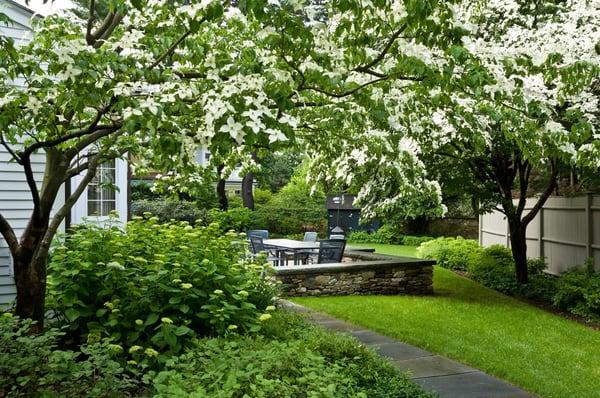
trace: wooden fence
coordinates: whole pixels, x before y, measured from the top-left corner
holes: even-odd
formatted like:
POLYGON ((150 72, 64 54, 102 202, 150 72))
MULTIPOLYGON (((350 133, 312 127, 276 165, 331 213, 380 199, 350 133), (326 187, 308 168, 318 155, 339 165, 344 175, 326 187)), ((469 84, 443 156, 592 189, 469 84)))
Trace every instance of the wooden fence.
MULTIPOLYGON (((595 269, 600 271, 600 195, 586 195, 574 197, 551 197, 529 225, 527 229, 527 256, 532 257, 545 257, 548 265, 548 272, 558 274, 576 265, 581 265, 588 257, 593 257, 595 269)), ((502 213, 496 211, 479 216, 479 241, 481 245, 486 247, 495 244, 510 246, 510 238, 507 221, 502 213)), ((531 209, 536 199, 528 199, 525 212, 531 209)))

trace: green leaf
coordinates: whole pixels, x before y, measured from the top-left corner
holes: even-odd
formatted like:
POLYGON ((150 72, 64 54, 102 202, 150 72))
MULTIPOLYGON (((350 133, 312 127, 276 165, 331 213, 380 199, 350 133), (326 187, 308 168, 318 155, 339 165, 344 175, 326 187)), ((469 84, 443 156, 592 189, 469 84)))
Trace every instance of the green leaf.
POLYGON ((156 323, 159 318, 159 315, 156 313, 151 313, 146 320, 145 323, 146 326, 156 323))
POLYGON ((65 311, 65 315, 69 320, 71 322, 75 321, 80 316, 80 312, 76 309, 72 308, 70 308, 65 311))

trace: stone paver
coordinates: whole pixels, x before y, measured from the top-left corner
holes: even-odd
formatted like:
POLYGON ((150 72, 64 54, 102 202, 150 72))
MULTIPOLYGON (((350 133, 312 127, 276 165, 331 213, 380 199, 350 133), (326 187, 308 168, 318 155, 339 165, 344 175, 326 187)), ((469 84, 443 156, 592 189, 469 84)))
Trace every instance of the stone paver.
POLYGON ((307 308, 288 301, 281 301, 282 306, 291 310, 306 313, 317 324, 328 329, 348 333, 364 344, 388 359, 400 370, 408 373, 415 383, 421 385, 424 389, 437 392, 441 398, 535 398, 535 396, 520 389, 508 383, 480 371, 447 358, 390 338, 375 332, 311 310, 307 308))
POLYGON ((438 392, 441 398, 530 398, 534 396, 522 390, 503 381, 479 371, 476 372, 436 377, 420 378, 413 381, 428 390, 433 390, 438 392))
POLYGON ((433 355, 416 358, 400 360, 392 359, 392 361, 396 367, 403 371, 409 372, 412 378, 426 378, 438 376, 444 376, 476 372, 476 369, 464 365, 444 357, 437 355, 433 355))

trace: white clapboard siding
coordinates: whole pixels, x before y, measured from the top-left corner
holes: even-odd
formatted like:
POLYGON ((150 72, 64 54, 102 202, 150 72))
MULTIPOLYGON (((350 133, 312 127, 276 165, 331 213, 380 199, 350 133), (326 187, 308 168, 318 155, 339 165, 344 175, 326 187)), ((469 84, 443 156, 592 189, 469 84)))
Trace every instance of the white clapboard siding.
MULTIPOLYGON (((6 218, 13 227, 19 238, 27 221, 28 215, 33 207, 29 191, 26 186, 26 179, 20 166, 13 161, 11 156, 4 148, 0 146, 0 213, 6 218)), ((6 25, 0 23, 0 35, 14 39, 17 45, 26 43, 30 35, 32 13, 25 8, 9 0, 0 0, 0 13, 6 14, 14 23, 6 25)), ((12 271, 11 257, 6 242, 0 236, 0 306, 4 306, 14 300, 16 293, 12 271)), ((35 179, 40 183, 43 177, 44 165, 43 156, 37 155, 32 158, 32 167, 35 179)))
MULTIPOLYGON (((10 155, 4 148, 0 148, 0 212, 10 223, 19 238, 28 222, 33 206, 31 195, 22 167, 10 159, 10 155)), ((15 289, 10 257, 6 242, 0 237, 0 305, 5 305, 13 301, 16 293, 15 289)), ((40 188, 43 177, 44 154, 37 154, 32 157, 32 164, 36 181, 40 188)), ((64 204, 64 189, 60 190, 55 209, 64 204)))
MULTIPOLYGON (((13 227, 18 238, 20 238, 28 222, 31 211, 33 207, 31 195, 22 167, 15 162, 9 152, 0 145, 0 212, 9 222, 13 227)), ((0 24, 0 35, 14 39, 17 45, 26 44, 31 37, 31 19, 36 17, 31 10, 10 0, 0 0, 0 13, 6 14, 14 23, 8 25, 0 24)), ((12 269, 12 262, 6 242, 0 235, 0 307, 4 307, 13 302, 16 294, 12 269)), ((123 222, 127 220, 127 188, 128 182, 126 161, 118 160, 116 166, 116 183, 120 190, 116 193, 117 201, 117 208, 123 222)), ((35 179, 39 188, 43 179, 45 168, 45 156, 43 152, 35 154, 31 157, 31 164, 35 179)), ((81 222, 87 218, 87 193, 86 191, 73 207, 71 214, 72 222, 77 223, 81 222)), ((63 186, 58 194, 54 207, 55 211, 64 204, 65 194, 63 186)), ((23 79, 15 79, 12 84, 17 87, 24 85, 23 79)), ((75 177, 73 184, 77 184, 79 177, 75 177)))

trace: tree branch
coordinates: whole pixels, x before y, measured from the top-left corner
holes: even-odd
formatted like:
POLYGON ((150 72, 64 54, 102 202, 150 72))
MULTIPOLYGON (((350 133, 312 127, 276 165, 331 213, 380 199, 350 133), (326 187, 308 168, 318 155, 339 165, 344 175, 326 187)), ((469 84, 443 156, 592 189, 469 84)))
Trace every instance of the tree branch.
POLYGON ((88 45, 93 45, 95 41, 95 40, 92 34, 92 27, 95 20, 95 0, 90 0, 89 9, 89 14, 87 23, 86 34, 86 41, 88 45))
POLYGON ((383 50, 379 54, 379 55, 370 62, 364 65, 359 66, 353 69, 353 71, 361 72, 365 73, 369 73, 372 67, 376 65, 383 60, 383 59, 387 54, 391 48, 396 39, 406 30, 407 26, 403 25, 400 29, 393 33, 387 42, 383 50))
POLYGON ((87 147, 98 140, 111 134, 117 131, 121 128, 121 124, 117 124, 112 126, 108 126, 100 130, 98 130, 86 136, 70 149, 68 153, 69 157, 73 158, 78 153, 82 151, 87 147))
POLYGON ((93 34, 94 38, 94 48, 98 48, 102 46, 103 42, 111 35, 114 30, 121 22, 125 15, 118 12, 116 13, 110 13, 107 17, 102 25, 97 32, 93 34))
POLYGON ((65 201, 64 205, 56 212, 50 223, 38 250, 38 251, 49 248, 53 238, 64 219, 84 191, 95 176, 98 165, 97 159, 90 159, 91 163, 87 173, 82 179, 77 187, 65 201))
POLYGON ((21 159, 18 155, 9 145, 4 139, 4 135, 1 131, 0 133, 0 142, 2 145, 13 158, 17 163, 21 164, 21 159))
POLYGON ((556 186, 557 182, 558 170, 557 161, 553 159, 550 160, 551 166, 551 174, 546 189, 538 199, 536 203, 526 216, 525 215, 522 219, 523 224, 526 226, 533 220, 539 211, 543 206, 554 190, 556 186))
MULTIPOLYGON (((163 60, 173 53, 178 46, 191 34, 194 30, 190 27, 173 43, 171 45, 165 52, 150 65, 149 69, 152 69, 159 65, 163 60)), ((204 17, 197 23, 201 24, 206 21, 206 17, 204 17)))
POLYGON ((33 202, 34 207, 33 211, 33 215, 36 219, 39 215, 40 209, 40 200, 39 191, 35 179, 31 165, 31 160, 29 155, 25 156, 21 155, 21 165, 23 166, 26 178, 27 183, 29 187, 33 202))
POLYGON ((15 233, 13 229, 6 218, 0 213, 0 233, 4 238, 8 245, 10 251, 13 256, 15 255, 18 249, 19 245, 18 240, 15 233))

